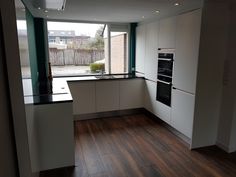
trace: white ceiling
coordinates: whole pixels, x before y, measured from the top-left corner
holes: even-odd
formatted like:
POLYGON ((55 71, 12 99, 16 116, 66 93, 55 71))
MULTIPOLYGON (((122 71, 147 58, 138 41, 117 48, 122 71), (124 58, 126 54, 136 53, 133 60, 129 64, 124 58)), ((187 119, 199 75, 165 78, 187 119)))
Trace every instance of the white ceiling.
POLYGON ((45 0, 23 0, 25 4, 30 10, 32 14, 36 17, 40 17, 45 18, 56 20, 82 21, 105 22, 122 22, 120 23, 129 22, 138 22, 150 20, 156 18, 160 18, 180 13, 198 8, 202 6, 203 0, 66 0, 65 11, 49 10, 46 14, 43 10, 33 6, 35 1, 41 1, 43 4, 45 0), (177 1, 180 5, 178 6, 173 6, 177 1), (155 13, 156 9, 160 11, 160 13, 155 13))

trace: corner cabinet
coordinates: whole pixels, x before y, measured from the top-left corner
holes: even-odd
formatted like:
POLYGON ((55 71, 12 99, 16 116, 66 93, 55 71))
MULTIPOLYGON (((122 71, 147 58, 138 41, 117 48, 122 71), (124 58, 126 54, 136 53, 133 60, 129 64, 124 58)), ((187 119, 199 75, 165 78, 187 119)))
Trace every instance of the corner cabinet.
POLYGON ((69 86, 73 99, 73 114, 76 115, 92 113, 95 113, 96 111, 95 98, 95 82, 91 81, 83 81, 79 82, 69 82, 69 86))
POLYGON ((145 109, 146 109, 150 112, 154 114, 156 114, 156 84, 157 86, 156 82, 148 80, 145 80, 145 89, 144 104, 145 109))
POLYGON ((160 20, 159 31, 159 43, 158 48, 165 48, 163 49, 175 48, 176 40, 176 16, 175 16, 173 17, 172 17, 160 20))
POLYGON ((146 40, 146 27, 145 25, 141 25, 136 28, 136 71, 144 74, 145 70, 145 56, 146 40))

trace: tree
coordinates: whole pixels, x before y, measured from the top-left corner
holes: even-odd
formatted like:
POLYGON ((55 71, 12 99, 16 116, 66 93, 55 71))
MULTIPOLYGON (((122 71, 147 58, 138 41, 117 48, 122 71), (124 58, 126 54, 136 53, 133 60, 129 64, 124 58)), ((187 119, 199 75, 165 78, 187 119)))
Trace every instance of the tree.
POLYGON ((102 26, 96 31, 95 38, 90 42, 89 47, 90 48, 103 50, 104 48, 104 39, 102 35, 104 26, 102 26))

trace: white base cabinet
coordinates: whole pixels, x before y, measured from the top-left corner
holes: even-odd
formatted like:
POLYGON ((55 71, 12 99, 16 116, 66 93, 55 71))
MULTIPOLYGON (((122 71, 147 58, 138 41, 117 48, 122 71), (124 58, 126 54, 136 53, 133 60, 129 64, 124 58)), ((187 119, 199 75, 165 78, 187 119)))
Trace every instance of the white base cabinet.
POLYGON ((117 80, 91 81, 87 81, 69 82, 70 89, 73 99, 73 114, 76 115, 88 114, 95 113, 113 111, 129 109, 142 108, 144 107, 144 79, 140 78, 135 78, 137 79, 117 80))
POLYGON ((171 126, 172 126, 179 131, 185 135, 190 138, 192 138, 192 132, 193 122, 194 112, 195 100, 195 96, 191 94, 175 89, 172 89, 172 100, 171 119, 171 126))
POLYGON ((156 101, 156 113, 157 117, 158 117, 164 121, 165 122, 169 124, 170 124, 171 114, 171 107, 168 106, 158 101, 156 101))
POLYGON ((27 127, 29 146, 32 172, 37 172, 52 169, 70 166, 74 166, 75 162, 74 155, 74 131, 72 106, 72 102, 68 103, 67 102, 63 103, 59 103, 40 105, 26 105, 26 111, 27 127))
POLYGON ((119 87, 120 95, 120 110, 131 109, 138 108, 142 108, 144 104, 144 79, 140 78, 142 79, 134 79, 124 80, 120 80, 120 89, 119 87))
POLYGON ((96 84, 96 100, 95 98, 96 106, 96 112, 103 112, 110 111, 119 110, 119 81, 97 81, 96 84))
POLYGON ((69 82, 69 86, 73 99, 73 112, 75 115, 82 114, 94 113, 96 111, 95 96, 95 82, 89 81, 84 81, 79 82, 69 82))
POLYGON ((156 82, 154 82, 149 80, 145 80, 145 90, 144 105, 145 109, 146 109, 150 112, 154 114, 156 114, 156 106, 155 108, 156 100, 156 82))

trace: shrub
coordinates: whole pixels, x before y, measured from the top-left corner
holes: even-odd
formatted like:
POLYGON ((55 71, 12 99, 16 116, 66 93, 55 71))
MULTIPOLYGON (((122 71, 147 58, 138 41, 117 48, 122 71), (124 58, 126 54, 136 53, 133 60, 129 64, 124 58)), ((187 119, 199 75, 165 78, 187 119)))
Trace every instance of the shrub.
POLYGON ((90 71, 93 73, 103 70, 102 71, 106 70, 105 69, 105 64, 103 63, 94 63, 90 64, 90 71))

